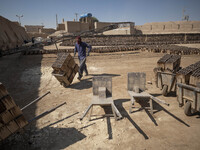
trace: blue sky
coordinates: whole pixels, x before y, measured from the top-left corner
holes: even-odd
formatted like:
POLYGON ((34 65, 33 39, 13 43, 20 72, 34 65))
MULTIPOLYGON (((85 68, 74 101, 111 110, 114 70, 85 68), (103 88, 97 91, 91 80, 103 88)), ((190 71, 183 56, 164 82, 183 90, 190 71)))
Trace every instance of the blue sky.
POLYGON ((0 15, 12 21, 17 21, 18 19, 15 15, 24 15, 21 19, 22 25, 44 25, 48 28, 56 28, 56 13, 58 16, 58 21, 61 22, 63 17, 65 21, 73 20, 75 17, 75 13, 78 13, 79 15, 90 12, 91 13, 102 22, 113 22, 128 21, 135 22, 136 25, 142 25, 145 23, 152 22, 181 21, 183 7, 185 10, 185 14, 190 16, 190 20, 196 20, 200 21, 200 0, 0 0, 0 15))

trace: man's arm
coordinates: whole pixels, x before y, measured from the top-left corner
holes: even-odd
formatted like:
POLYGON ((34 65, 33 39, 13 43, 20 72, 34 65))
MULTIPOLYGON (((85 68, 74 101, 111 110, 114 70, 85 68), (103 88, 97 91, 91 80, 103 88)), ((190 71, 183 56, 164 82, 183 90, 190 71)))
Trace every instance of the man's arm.
POLYGON ((86 47, 88 48, 87 56, 89 56, 89 54, 92 48, 92 46, 91 46, 86 43, 86 47))

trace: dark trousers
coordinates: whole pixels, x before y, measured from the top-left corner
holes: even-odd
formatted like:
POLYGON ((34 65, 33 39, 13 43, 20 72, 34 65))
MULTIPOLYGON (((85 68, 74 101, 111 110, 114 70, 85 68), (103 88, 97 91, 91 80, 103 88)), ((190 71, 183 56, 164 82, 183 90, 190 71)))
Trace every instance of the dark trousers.
POLYGON ((86 64, 86 58, 82 59, 79 59, 79 65, 80 63, 79 70, 79 77, 82 77, 83 75, 83 70, 87 75, 88 73, 88 72, 86 64))

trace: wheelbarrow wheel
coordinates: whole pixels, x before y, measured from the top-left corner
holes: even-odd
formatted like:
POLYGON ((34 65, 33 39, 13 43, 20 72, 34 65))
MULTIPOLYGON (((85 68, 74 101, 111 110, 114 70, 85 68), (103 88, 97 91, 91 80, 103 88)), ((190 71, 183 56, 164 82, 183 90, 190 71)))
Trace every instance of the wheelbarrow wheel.
POLYGON ((191 108, 191 102, 189 101, 187 101, 185 105, 184 111, 185 115, 190 116, 192 115, 191 108))
POLYGON ((162 90, 162 94, 163 96, 167 96, 168 92, 167 94, 168 89, 168 85, 164 85, 162 90))

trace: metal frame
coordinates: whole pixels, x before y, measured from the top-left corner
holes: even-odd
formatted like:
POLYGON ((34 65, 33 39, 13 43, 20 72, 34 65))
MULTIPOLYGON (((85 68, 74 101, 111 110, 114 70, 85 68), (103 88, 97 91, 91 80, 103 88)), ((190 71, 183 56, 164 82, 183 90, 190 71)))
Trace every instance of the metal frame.
MULTIPOLYGON (((86 116, 90 109, 89 118, 90 121, 91 119, 93 108, 93 106, 97 105, 98 106, 110 106, 112 110, 115 120, 121 119, 122 117, 122 116, 116 107, 113 101, 112 96, 112 78, 108 76, 95 76, 97 77, 93 77, 93 97, 91 103, 86 110, 80 119, 81 120, 86 116)), ((109 116, 112 114, 107 114, 104 116, 109 116)))
POLYGON ((161 100, 157 98, 146 92, 145 93, 146 87, 145 88, 146 80, 146 74, 141 72, 130 72, 132 73, 128 73, 128 85, 127 90, 128 88, 128 94, 130 95, 131 99, 131 105, 129 111, 129 113, 132 113, 132 108, 136 100, 136 98, 149 98, 150 100, 150 107, 145 107, 145 109, 150 109, 150 112, 152 116, 153 114, 153 100, 159 103, 165 104, 165 105, 169 106, 169 104, 164 101, 161 100))

